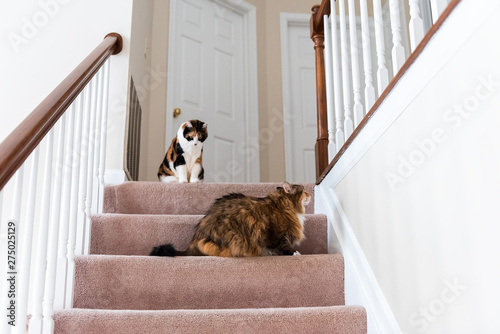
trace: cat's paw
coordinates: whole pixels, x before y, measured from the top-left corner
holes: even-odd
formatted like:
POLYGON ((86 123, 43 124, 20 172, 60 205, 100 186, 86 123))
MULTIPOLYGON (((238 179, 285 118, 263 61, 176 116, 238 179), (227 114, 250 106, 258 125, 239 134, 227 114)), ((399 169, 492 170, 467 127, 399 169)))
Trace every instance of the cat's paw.
POLYGON ((301 253, 297 251, 296 250, 293 254, 293 256, 297 256, 302 254, 301 253))
POLYGON ((186 179, 179 179, 179 183, 186 183, 189 181, 186 179))
POLYGON ((203 181, 199 179, 192 179, 191 178, 190 183, 200 183, 203 181))

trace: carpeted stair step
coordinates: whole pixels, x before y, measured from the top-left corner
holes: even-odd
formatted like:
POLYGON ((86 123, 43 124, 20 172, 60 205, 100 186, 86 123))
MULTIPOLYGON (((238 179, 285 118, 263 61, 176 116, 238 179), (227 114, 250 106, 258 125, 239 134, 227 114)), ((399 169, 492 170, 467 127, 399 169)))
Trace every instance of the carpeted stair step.
POLYGON ((184 310, 143 311, 125 310, 101 310, 75 309, 56 311, 54 315, 55 333, 60 334, 100 334, 105 333, 150 334, 190 334, 207 333, 230 334, 278 334, 282 333, 305 334, 315 333, 342 334, 367 334, 366 312, 362 307, 348 306, 332 306, 330 307, 293 308, 257 309, 184 310))
POLYGON ((150 310, 188 309, 215 309, 334 306, 344 304, 344 264, 342 255, 326 255, 280 256, 247 258, 195 257, 178 257, 174 258, 158 257, 93 255, 77 257, 74 293, 74 308, 150 310))
MULTIPOLYGON (((274 191, 277 187, 282 185, 282 183, 235 184, 227 183, 218 184, 212 183, 187 183, 180 184, 156 182, 126 182, 119 185, 106 186, 104 198, 104 213, 141 214, 164 214, 187 215, 196 215, 205 214, 207 210, 215 199, 232 192, 241 193, 252 196, 261 197, 267 196, 270 192, 274 191)), ((313 197, 311 202, 306 208, 306 213, 310 214, 314 213, 314 184, 306 184, 305 188, 313 197)))
MULTIPOLYGON (((186 250, 192 238, 195 226, 203 216, 199 215, 134 215, 110 214, 92 216, 92 227, 90 253, 106 255, 148 255, 153 247, 171 242, 177 250, 186 250)), ((298 249, 301 254, 322 254, 327 253, 327 220, 325 215, 306 215, 305 228, 306 239, 301 244, 298 249)))

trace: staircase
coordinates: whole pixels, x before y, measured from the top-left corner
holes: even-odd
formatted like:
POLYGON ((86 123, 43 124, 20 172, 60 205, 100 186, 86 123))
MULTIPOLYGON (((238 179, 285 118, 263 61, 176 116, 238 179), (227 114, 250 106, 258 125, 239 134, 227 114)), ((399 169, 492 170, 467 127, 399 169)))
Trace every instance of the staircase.
MULTIPOLYGON (((170 242, 180 250, 187 248, 193 234, 193 229, 214 199, 230 192, 239 192, 253 196, 265 196, 280 184, 167 184, 156 182, 128 182, 120 185, 105 187, 104 214, 92 217, 90 255, 77 257, 73 308, 54 312, 55 333, 278 333, 343 333, 354 334, 367 332, 367 320, 364 308, 344 305, 344 258, 338 254, 327 254, 327 222, 325 216, 313 214, 314 202, 306 208, 305 239, 298 250, 304 255, 249 258, 190 257, 147 257, 153 246, 170 242)), ((313 185, 307 185, 305 189, 313 195, 313 185)))

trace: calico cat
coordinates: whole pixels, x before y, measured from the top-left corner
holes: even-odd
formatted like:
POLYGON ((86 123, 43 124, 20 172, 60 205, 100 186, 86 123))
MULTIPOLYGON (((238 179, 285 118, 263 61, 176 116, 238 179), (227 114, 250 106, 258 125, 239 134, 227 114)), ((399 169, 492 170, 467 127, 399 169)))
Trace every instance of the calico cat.
POLYGON ((207 124, 198 120, 191 120, 182 124, 179 129, 176 136, 172 141, 160 166, 157 174, 160 181, 165 182, 175 182, 184 183, 189 181, 190 183, 202 182, 204 177, 204 170, 202 166, 203 143, 208 138, 207 124))
POLYGON ((309 203, 311 196, 304 189, 303 185, 292 185, 285 183, 265 198, 259 198, 248 196, 238 193, 232 193, 216 200, 209 209, 207 213, 196 226, 194 236, 186 252, 177 252, 171 244, 154 247, 150 255, 155 256, 174 256, 178 255, 197 256, 247 257, 254 256, 279 255, 294 255, 295 251, 293 247, 299 244, 304 239, 303 228, 305 217, 305 206, 309 203))

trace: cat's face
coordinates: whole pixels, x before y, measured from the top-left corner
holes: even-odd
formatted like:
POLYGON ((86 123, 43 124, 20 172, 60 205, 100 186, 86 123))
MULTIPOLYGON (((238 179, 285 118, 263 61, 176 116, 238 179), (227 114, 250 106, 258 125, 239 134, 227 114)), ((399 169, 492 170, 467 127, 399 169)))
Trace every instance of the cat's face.
POLYGON ((286 182, 285 181, 282 188, 285 194, 291 199, 294 204, 297 211, 302 214, 305 213, 305 207, 309 204, 311 199, 311 195, 306 191, 302 185, 292 185, 286 182))
POLYGON ((201 121, 197 120, 193 120, 183 123, 181 127, 183 137, 186 141, 185 143, 189 146, 193 148, 197 148, 201 149, 204 142, 208 137, 207 124, 201 121))

